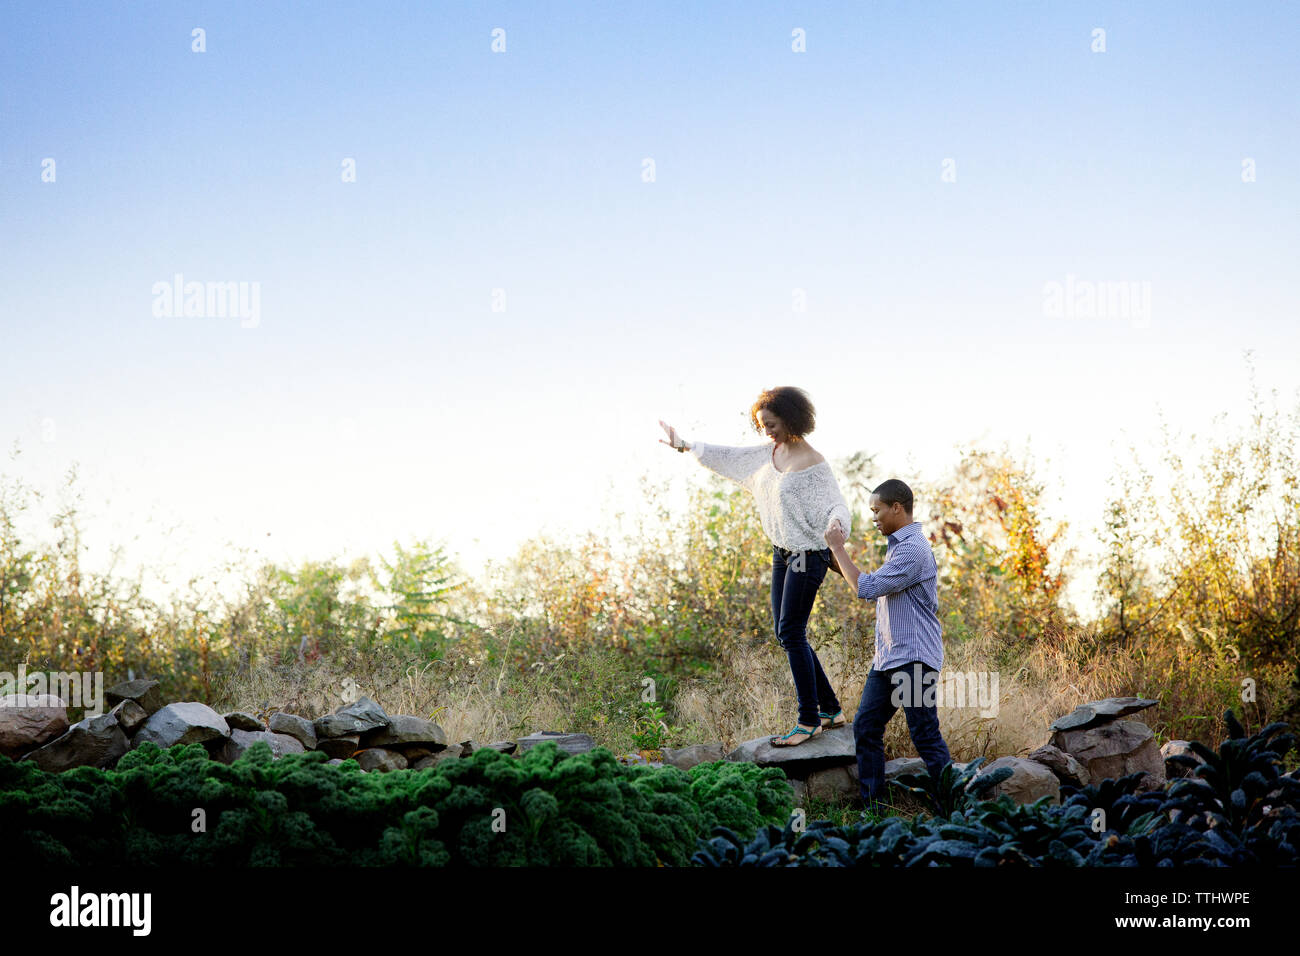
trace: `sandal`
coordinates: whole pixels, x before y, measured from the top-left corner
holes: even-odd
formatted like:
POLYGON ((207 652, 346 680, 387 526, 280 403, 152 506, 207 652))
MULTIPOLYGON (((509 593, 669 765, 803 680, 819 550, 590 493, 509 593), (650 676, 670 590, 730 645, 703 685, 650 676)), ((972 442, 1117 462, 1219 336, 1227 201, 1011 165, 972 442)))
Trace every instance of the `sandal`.
POLYGON ((830 719, 829 723, 823 722, 821 725, 823 729, 832 729, 845 726, 847 722, 843 715, 842 710, 838 710, 834 714, 819 712, 818 717, 824 721, 830 719))
POLYGON ((779 737, 774 736, 769 738, 770 745, 777 747, 790 747, 795 746, 821 733, 822 729, 820 725, 814 729, 810 730, 806 730, 797 725, 786 734, 779 737), (803 739, 793 743, 778 743, 778 741, 788 741, 794 738, 796 734, 801 734, 805 735, 803 739))

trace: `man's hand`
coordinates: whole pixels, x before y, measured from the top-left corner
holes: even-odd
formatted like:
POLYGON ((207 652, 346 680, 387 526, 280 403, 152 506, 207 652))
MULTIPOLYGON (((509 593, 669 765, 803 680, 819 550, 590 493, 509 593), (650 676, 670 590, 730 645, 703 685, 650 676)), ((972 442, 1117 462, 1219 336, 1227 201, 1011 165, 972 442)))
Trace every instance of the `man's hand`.
POLYGON ((832 565, 856 593, 857 584, 861 573, 852 560, 844 546, 846 540, 840 520, 834 519, 824 534, 825 539, 832 552, 832 565))

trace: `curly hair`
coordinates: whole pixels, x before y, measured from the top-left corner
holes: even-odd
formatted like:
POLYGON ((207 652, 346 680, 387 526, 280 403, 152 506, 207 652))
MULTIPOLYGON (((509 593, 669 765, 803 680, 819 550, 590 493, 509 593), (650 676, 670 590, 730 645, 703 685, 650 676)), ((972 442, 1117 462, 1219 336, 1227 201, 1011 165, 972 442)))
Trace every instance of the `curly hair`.
POLYGON ((758 415, 761 410, 766 409, 779 418, 793 437, 800 439, 813 431, 815 426, 815 407, 804 390, 793 386, 781 386, 762 391, 750 410, 750 418, 755 430, 761 432, 765 430, 758 415))

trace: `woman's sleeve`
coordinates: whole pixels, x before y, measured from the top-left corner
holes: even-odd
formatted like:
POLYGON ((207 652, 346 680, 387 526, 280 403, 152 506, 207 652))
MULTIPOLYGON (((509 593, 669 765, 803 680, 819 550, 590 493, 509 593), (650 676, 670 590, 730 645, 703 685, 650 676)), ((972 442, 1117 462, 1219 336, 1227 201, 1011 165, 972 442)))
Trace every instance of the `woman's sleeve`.
POLYGON ((718 474, 748 488, 748 481, 762 466, 770 453, 771 446, 767 444, 752 446, 725 446, 692 441, 690 450, 701 464, 718 474))
POLYGON ((830 491, 830 500, 826 524, 828 529, 832 521, 838 519, 843 529, 846 540, 850 535, 852 530, 851 523, 851 514, 836 481, 832 475, 829 487, 830 491))

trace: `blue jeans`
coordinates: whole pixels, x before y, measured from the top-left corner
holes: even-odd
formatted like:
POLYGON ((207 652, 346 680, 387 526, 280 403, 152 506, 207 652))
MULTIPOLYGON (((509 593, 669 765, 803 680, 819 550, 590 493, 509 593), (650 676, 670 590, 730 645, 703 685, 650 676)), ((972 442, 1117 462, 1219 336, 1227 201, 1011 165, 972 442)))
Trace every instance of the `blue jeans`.
POLYGON ((881 672, 873 668, 869 672, 854 723, 860 792, 866 807, 871 808, 885 794, 883 732, 897 708, 893 695, 899 693, 911 738, 919 756, 923 759, 930 775, 937 778, 942 770, 952 759, 940 731, 937 709, 932 701, 926 706, 925 691, 936 686, 938 671, 920 662, 910 662, 881 672))
POLYGON ((774 545, 771 601, 776 634, 788 657, 798 699, 798 722, 809 727, 820 726, 819 711, 834 713, 840 710, 840 704, 806 636, 806 626, 819 588, 827 572, 831 559, 831 549, 789 551, 774 545))

